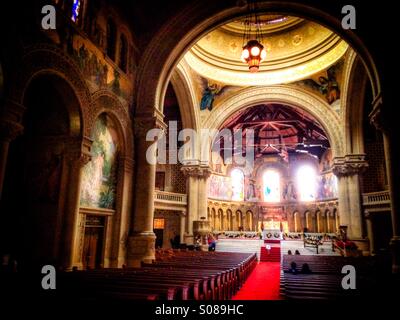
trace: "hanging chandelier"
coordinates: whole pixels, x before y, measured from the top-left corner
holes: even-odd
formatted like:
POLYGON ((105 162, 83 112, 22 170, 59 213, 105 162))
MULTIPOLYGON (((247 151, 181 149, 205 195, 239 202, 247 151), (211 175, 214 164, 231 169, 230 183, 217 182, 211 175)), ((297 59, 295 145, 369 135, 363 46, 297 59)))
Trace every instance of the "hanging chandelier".
POLYGON ((243 62, 248 64, 249 71, 253 73, 258 72, 261 62, 266 59, 267 52, 262 44, 262 40, 261 25, 259 18, 256 13, 255 4, 249 1, 249 13, 244 22, 243 46, 242 54, 241 55, 241 59, 243 62))

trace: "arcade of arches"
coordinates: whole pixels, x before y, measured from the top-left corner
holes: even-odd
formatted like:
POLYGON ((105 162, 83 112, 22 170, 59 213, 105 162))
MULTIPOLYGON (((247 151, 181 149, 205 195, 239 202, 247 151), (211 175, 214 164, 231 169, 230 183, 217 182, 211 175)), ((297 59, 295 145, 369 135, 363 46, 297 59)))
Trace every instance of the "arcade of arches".
POLYGON ((242 19, 246 9, 232 0, 213 6, 210 1, 188 2, 183 10, 178 9, 183 3, 171 4, 179 10, 167 10, 156 24, 149 26, 145 4, 82 0, 75 18, 71 19, 71 0, 53 0, 58 12, 56 30, 41 30, 33 12, 40 12, 41 1, 33 1, 23 18, 25 22, 14 21, 16 35, 1 33, 0 66, 0 129, 1 254, 9 253, 16 257, 21 268, 37 263, 51 263, 67 270, 72 268, 137 266, 154 260, 156 247, 169 248, 177 235, 181 244, 194 245, 198 224, 204 221, 214 235, 239 234, 261 234, 263 229, 278 229, 287 235, 305 232, 335 235, 341 226, 347 227, 347 235, 365 255, 393 255, 393 272, 400 272, 400 209, 395 195, 399 193, 394 134, 389 130, 391 118, 383 103, 377 65, 355 33, 344 34, 338 31, 340 22, 312 16, 314 8, 299 14, 299 8, 289 5, 290 14, 268 14, 282 10, 260 0, 259 10, 267 57, 257 73, 250 73, 240 58, 244 28, 242 19), (166 133, 168 151, 176 151, 182 147, 184 140, 174 141, 173 131, 215 129, 233 133, 237 130, 252 130, 254 138, 251 143, 243 136, 242 147, 253 149, 251 165, 239 161, 232 155, 245 155, 229 143, 234 140, 215 139, 211 142, 205 158, 200 141, 194 141, 192 152, 183 162, 171 163, 171 152, 166 162, 149 163, 147 150, 155 142, 146 140, 146 134, 156 127, 166 133), (24 28, 29 22, 38 27, 24 28), (189 23, 182 17, 193 16, 189 23))

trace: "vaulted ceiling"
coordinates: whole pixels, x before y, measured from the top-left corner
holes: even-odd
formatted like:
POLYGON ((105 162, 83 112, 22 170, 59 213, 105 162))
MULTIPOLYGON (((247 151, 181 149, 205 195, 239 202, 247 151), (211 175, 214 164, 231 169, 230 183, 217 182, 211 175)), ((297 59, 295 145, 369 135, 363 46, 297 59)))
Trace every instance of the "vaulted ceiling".
POLYGON ((246 141, 244 133, 246 129, 254 130, 254 142, 255 152, 257 156, 269 154, 280 154, 284 152, 292 153, 296 152, 309 153, 319 157, 329 146, 329 140, 322 126, 310 115, 299 109, 275 103, 269 104, 262 104, 239 111, 229 118, 224 124, 221 129, 229 129, 232 133, 236 130, 242 130, 243 134, 243 145, 246 146, 246 141))
POLYGON ((261 63, 259 73, 249 73, 247 65, 240 60, 243 45, 245 28, 244 20, 239 20, 228 23, 210 32, 196 43, 185 55, 184 59, 189 66, 201 76, 211 80, 231 85, 240 86, 266 85, 288 83, 304 79, 329 67, 339 60, 345 53, 349 47, 337 34, 317 23, 296 17, 276 15, 261 15, 260 20, 260 32, 262 36, 262 42, 267 52, 267 58, 261 63))

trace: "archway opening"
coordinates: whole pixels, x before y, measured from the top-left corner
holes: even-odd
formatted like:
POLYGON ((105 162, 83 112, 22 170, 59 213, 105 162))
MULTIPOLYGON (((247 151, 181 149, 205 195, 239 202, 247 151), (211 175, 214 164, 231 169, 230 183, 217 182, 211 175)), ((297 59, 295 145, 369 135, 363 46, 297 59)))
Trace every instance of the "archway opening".
POLYGON ((32 267, 48 264, 56 265, 61 264, 61 246, 63 239, 63 203, 67 189, 68 163, 71 151, 79 145, 79 137, 81 130, 80 111, 80 105, 72 89, 67 82, 58 76, 47 74, 38 76, 32 79, 24 94, 24 105, 27 109, 23 119, 24 133, 10 144, 2 201, 1 205, 2 211, 11 213, 4 216, 3 227, 1 232, 5 240, 0 242, 6 246, 1 251, 10 253, 18 262, 20 270, 28 270, 32 267))

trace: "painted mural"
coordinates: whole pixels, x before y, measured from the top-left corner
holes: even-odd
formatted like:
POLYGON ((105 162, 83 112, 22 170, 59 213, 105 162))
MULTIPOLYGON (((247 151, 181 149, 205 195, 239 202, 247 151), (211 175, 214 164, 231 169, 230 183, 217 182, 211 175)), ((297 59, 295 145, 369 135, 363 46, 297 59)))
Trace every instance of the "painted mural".
POLYGON ((337 178, 332 172, 319 176, 319 186, 318 197, 320 200, 336 198, 338 197, 338 191, 337 178))
POLYGON ((117 160, 118 152, 117 133, 110 118, 103 113, 96 121, 93 133, 92 158, 90 162, 86 164, 83 170, 83 174, 81 190, 80 205, 82 207, 96 208, 115 209, 115 203, 117 172, 117 160))
POLYGON ((229 177, 218 175, 211 175, 209 179, 209 182, 208 195, 210 198, 222 200, 231 200, 232 196, 232 191, 231 178, 229 177))

